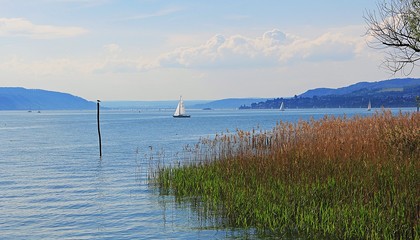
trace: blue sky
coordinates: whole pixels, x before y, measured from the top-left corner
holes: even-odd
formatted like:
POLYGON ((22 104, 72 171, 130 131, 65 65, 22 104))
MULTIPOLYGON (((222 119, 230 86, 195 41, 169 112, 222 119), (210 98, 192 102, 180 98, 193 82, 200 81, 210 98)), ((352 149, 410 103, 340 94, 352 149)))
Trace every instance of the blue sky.
MULTIPOLYGON (((362 81, 373 81, 405 76, 398 74, 394 76, 379 66, 384 55, 381 51, 371 49, 366 45, 365 26, 363 15, 367 9, 375 9, 376 0, 298 0, 294 1, 272 0, 261 1, 241 0, 185 1, 135 0, 118 1, 112 0, 0 0, 0 86, 18 86, 67 92, 92 100, 171 100, 183 95, 185 99, 213 99, 245 97, 286 97, 301 93, 308 89, 318 87, 339 87, 362 81)), ((417 68, 410 77, 420 77, 417 68)))

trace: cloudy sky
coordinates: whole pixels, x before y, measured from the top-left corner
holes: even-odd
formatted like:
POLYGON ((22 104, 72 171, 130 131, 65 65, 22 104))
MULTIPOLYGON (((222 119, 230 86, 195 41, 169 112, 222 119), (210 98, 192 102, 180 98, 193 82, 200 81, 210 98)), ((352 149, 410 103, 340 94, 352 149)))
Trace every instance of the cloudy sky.
MULTIPOLYGON (((363 15, 367 9, 375 9, 376 0, 260 0, 214 0, 210 1, 182 0, 165 1, 161 0, 0 0, 0 86, 16 86, 66 92, 92 100, 173 100, 182 95, 188 100, 248 97, 289 97, 315 87, 341 87, 361 81, 374 81, 405 76, 400 74, 394 76, 380 67, 384 53, 367 47, 365 34, 366 28, 363 15)), ((420 77, 418 68, 410 77, 420 77)))

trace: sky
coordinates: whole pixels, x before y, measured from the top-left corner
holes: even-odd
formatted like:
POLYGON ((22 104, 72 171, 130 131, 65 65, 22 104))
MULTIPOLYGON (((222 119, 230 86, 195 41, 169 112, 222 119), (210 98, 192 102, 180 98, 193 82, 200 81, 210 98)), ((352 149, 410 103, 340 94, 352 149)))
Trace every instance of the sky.
MULTIPOLYGON (((209 1, 187 0, 30 0, 0 0, 0 87, 21 87, 66 92, 91 100, 99 99, 108 101, 129 100, 176 100, 181 94, 185 100, 211 100, 231 98, 259 97, 263 98, 288 97, 301 94, 309 89, 320 87, 338 88, 363 81, 371 82, 407 76, 400 73, 394 75, 380 66, 385 55, 383 51, 369 48, 367 44, 366 25, 363 16, 367 10, 375 10, 377 0, 259 0, 215 0, 209 1)), ((411 73, 410 77, 420 77, 418 68, 411 73)))

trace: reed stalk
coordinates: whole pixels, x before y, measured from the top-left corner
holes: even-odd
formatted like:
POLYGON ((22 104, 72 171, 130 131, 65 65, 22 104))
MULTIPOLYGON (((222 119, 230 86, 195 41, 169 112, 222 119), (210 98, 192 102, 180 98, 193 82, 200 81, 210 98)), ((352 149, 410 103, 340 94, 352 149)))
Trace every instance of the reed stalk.
POLYGON ((220 223, 221 227, 255 229, 261 234, 310 238, 363 239, 420 239, 420 113, 413 113, 393 115, 387 110, 369 117, 338 117, 326 116, 320 120, 300 121, 296 123, 279 122, 270 132, 257 129, 250 131, 238 130, 234 133, 219 134, 213 139, 202 139, 193 152, 195 157, 187 164, 176 166, 160 166, 151 180, 161 193, 174 195, 177 201, 190 201, 200 205, 198 215, 202 216, 203 221, 212 219, 220 223))

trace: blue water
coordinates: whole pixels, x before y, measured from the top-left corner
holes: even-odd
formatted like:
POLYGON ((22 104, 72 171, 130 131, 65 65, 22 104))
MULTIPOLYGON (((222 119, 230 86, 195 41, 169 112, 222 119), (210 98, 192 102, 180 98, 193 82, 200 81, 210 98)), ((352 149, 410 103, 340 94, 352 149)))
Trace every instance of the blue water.
POLYGON ((187 144, 193 145, 202 137, 211 137, 218 133, 239 129, 248 130, 256 127, 269 130, 279 121, 295 121, 299 119, 320 118, 326 114, 351 116, 357 114, 364 116, 374 114, 363 109, 317 109, 313 110, 289 110, 281 112, 275 110, 247 111, 227 110, 221 111, 188 111, 193 116, 189 119, 175 119, 171 117, 172 111, 101 111, 101 125, 103 157, 99 158, 96 111, 45 111, 40 113, 34 112, 0 112, 0 239, 202 239, 221 239, 235 237, 241 231, 235 230, 218 230, 210 226, 203 226, 191 208, 176 206, 171 197, 159 196, 158 192, 148 185, 147 177, 150 167, 158 161, 168 164, 184 159, 183 149, 187 144))

